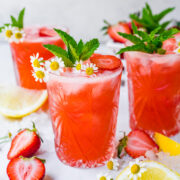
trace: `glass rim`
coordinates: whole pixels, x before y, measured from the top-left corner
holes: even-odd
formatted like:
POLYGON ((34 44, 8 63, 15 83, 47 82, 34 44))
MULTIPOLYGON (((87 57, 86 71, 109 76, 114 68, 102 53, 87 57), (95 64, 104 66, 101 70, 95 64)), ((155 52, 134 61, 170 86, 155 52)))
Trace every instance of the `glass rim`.
MULTIPOLYGON (((77 76, 64 76, 60 74, 57 74, 53 72, 49 71, 47 72, 48 76, 51 75, 57 78, 62 80, 63 81, 72 81, 73 78, 73 81, 78 81, 85 82, 89 81, 87 82, 92 82, 105 79, 110 79, 119 75, 122 74, 123 66, 123 65, 118 68, 112 71, 113 70, 105 70, 103 71, 107 71, 112 73, 105 74, 101 76, 92 76, 94 77, 86 76, 79 75, 77 76)), ((48 80, 49 82, 49 77, 48 80)))
MULTIPOLYGON (((40 37, 38 37, 31 39, 27 37, 25 37, 22 43, 45 43, 47 44, 53 41, 58 41, 56 40, 60 39, 62 40, 60 36, 58 34, 54 36, 40 37)), ((47 25, 43 24, 41 25, 30 25, 23 28, 23 31, 26 32, 26 30, 30 29, 34 30, 33 29, 41 30, 39 29, 44 28, 51 29, 51 30, 55 28, 60 29, 68 33, 69 32, 69 28, 68 28, 64 26, 59 26, 47 25)))

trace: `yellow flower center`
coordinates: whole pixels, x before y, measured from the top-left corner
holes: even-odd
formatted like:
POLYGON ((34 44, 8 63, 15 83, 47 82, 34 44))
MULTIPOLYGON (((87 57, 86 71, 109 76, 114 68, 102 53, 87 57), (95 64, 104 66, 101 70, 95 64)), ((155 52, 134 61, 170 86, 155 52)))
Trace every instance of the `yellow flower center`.
POLYGON ((140 170, 140 166, 136 164, 134 164, 133 166, 132 164, 131 171, 132 174, 137 174, 140 170))
POLYGON ((18 32, 15 33, 15 38, 17 39, 21 39, 22 37, 22 33, 18 32))
POLYGON ((180 53, 180 47, 178 50, 178 53, 180 53))
POLYGON ((103 177, 100 177, 100 180, 107 180, 105 176, 101 176, 103 177))
POLYGON ((39 70, 40 71, 36 71, 36 74, 37 78, 42 79, 45 77, 45 73, 44 72, 39 70))
POLYGON ((95 72, 94 71, 92 67, 88 67, 87 69, 86 67, 86 73, 87 75, 91 75, 95 72))
POLYGON ((81 70, 81 64, 80 63, 76 65, 76 68, 77 70, 81 70))
POLYGON ((107 163, 107 167, 109 170, 113 170, 113 162, 112 161, 108 161, 107 163))
POLYGON ((59 63, 55 61, 51 62, 50 66, 51 70, 55 71, 59 69, 59 63))
POLYGON ((178 46, 180 46, 180 42, 178 42, 178 46))
POLYGON ((10 38, 13 34, 14 33, 10 30, 6 30, 6 34, 5 32, 6 37, 10 38))
POLYGON ((40 64, 38 59, 35 59, 33 62, 33 66, 39 68, 40 68, 40 64))

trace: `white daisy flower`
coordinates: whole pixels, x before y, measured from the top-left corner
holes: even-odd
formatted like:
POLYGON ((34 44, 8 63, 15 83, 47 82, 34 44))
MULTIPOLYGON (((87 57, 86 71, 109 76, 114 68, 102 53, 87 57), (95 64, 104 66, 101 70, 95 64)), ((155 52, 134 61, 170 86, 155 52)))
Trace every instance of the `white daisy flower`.
POLYGON ((41 66, 42 64, 43 66, 43 61, 42 63, 43 59, 42 56, 40 59, 39 54, 38 52, 36 55, 34 53, 33 56, 30 56, 30 61, 33 68, 40 68, 41 66))
POLYGON ((173 51, 177 54, 180 54, 180 45, 178 48, 173 51))
POLYGON ((130 162, 129 165, 129 170, 128 175, 129 179, 136 180, 137 180, 139 179, 137 178, 142 176, 142 172, 143 173, 147 170, 144 163, 141 161, 138 160, 140 159, 136 159, 135 162, 130 162))
POLYGON ((88 63, 82 66, 82 70, 84 70, 86 74, 86 75, 91 76, 92 75, 96 75, 94 73, 98 71, 98 67, 94 64, 92 63, 88 63))
POLYGON ((80 61, 76 61, 75 65, 73 66, 76 66, 72 69, 76 72, 79 72, 80 73, 83 67, 83 61, 81 59, 80 61))
POLYGON ((101 173, 97 175, 97 180, 112 180, 112 177, 107 173, 101 173))
POLYGON ((3 37, 10 42, 14 41, 13 40, 13 36, 15 31, 15 28, 9 25, 10 26, 6 26, 2 29, 2 33, 1 31, 3 37))
POLYGON ((57 72, 58 71, 63 72, 63 68, 65 67, 64 61, 63 63, 62 58, 54 57, 56 58, 52 58, 50 61, 46 61, 45 64, 47 70, 50 71, 57 72))
POLYGON ((115 159, 111 158, 106 164, 106 165, 109 171, 110 170, 116 170, 117 171, 119 167, 119 163, 117 159, 115 159))
POLYGON ((16 28, 13 35, 13 41, 17 43, 22 42, 23 42, 25 36, 25 32, 22 30, 18 30, 20 29, 16 28))
POLYGON ((35 68, 32 74, 32 75, 35 79, 35 81, 38 81, 42 83, 42 82, 46 82, 47 80, 47 75, 44 68, 40 67, 41 68, 35 68))

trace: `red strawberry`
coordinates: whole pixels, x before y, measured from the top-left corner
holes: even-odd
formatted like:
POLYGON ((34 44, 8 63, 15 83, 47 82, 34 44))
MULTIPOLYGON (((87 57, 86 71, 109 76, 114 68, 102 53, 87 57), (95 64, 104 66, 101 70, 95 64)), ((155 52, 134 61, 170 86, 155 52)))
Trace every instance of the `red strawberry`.
POLYGON ((172 52, 177 48, 178 48, 177 42, 175 38, 171 38, 163 42, 163 44, 162 48, 166 50, 167 52, 168 54, 168 52, 172 52))
POLYGON ((96 64, 96 65, 99 69, 112 70, 120 67, 121 66, 122 66, 121 60, 118 58, 114 56, 110 55, 109 55, 94 54, 90 57, 90 61, 95 64, 96 64))
POLYGON ((33 128, 32 130, 28 129, 25 129, 21 131, 13 138, 10 149, 8 153, 7 158, 10 160, 17 157, 22 156, 26 157, 30 157, 35 154, 40 147, 41 143, 41 140, 38 134, 34 124, 33 123, 33 128))
POLYGON ((109 26, 107 32, 110 37, 116 42, 125 43, 127 40, 119 35, 118 32, 127 33, 127 34, 131 34, 131 29, 129 27, 128 23, 123 22, 119 22, 119 23, 115 25, 109 26))
POLYGON ((44 159, 43 161, 35 157, 29 158, 19 157, 10 161, 7 167, 7 174, 10 180, 42 180, 45 174, 45 172, 44 159))
POLYGON ((141 130, 134 130, 130 132, 127 137, 127 140, 125 149, 126 151, 131 157, 136 158, 140 157, 141 156, 145 156, 145 153, 150 150, 153 150, 154 152, 158 152, 158 146, 148 134, 141 130))

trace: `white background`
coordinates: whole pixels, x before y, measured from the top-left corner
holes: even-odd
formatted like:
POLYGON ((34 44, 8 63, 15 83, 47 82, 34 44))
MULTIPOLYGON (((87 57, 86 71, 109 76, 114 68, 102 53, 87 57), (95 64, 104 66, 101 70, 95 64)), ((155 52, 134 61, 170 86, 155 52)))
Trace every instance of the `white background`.
POLYGON ((101 40, 104 39, 100 30, 103 25, 103 19, 106 19, 110 22, 115 23, 119 21, 128 19, 129 14, 137 11, 143 7, 146 1, 151 5, 154 12, 158 12, 163 9, 174 6, 177 7, 175 11, 168 15, 168 19, 177 17, 177 20, 180 16, 180 0, 124 0, 0 0, 0 25, 9 21, 9 14, 16 15, 22 7, 26 7, 25 25, 38 24, 44 24, 61 25, 69 27, 71 34, 76 36, 78 38, 89 39, 95 37, 101 38, 101 40))

